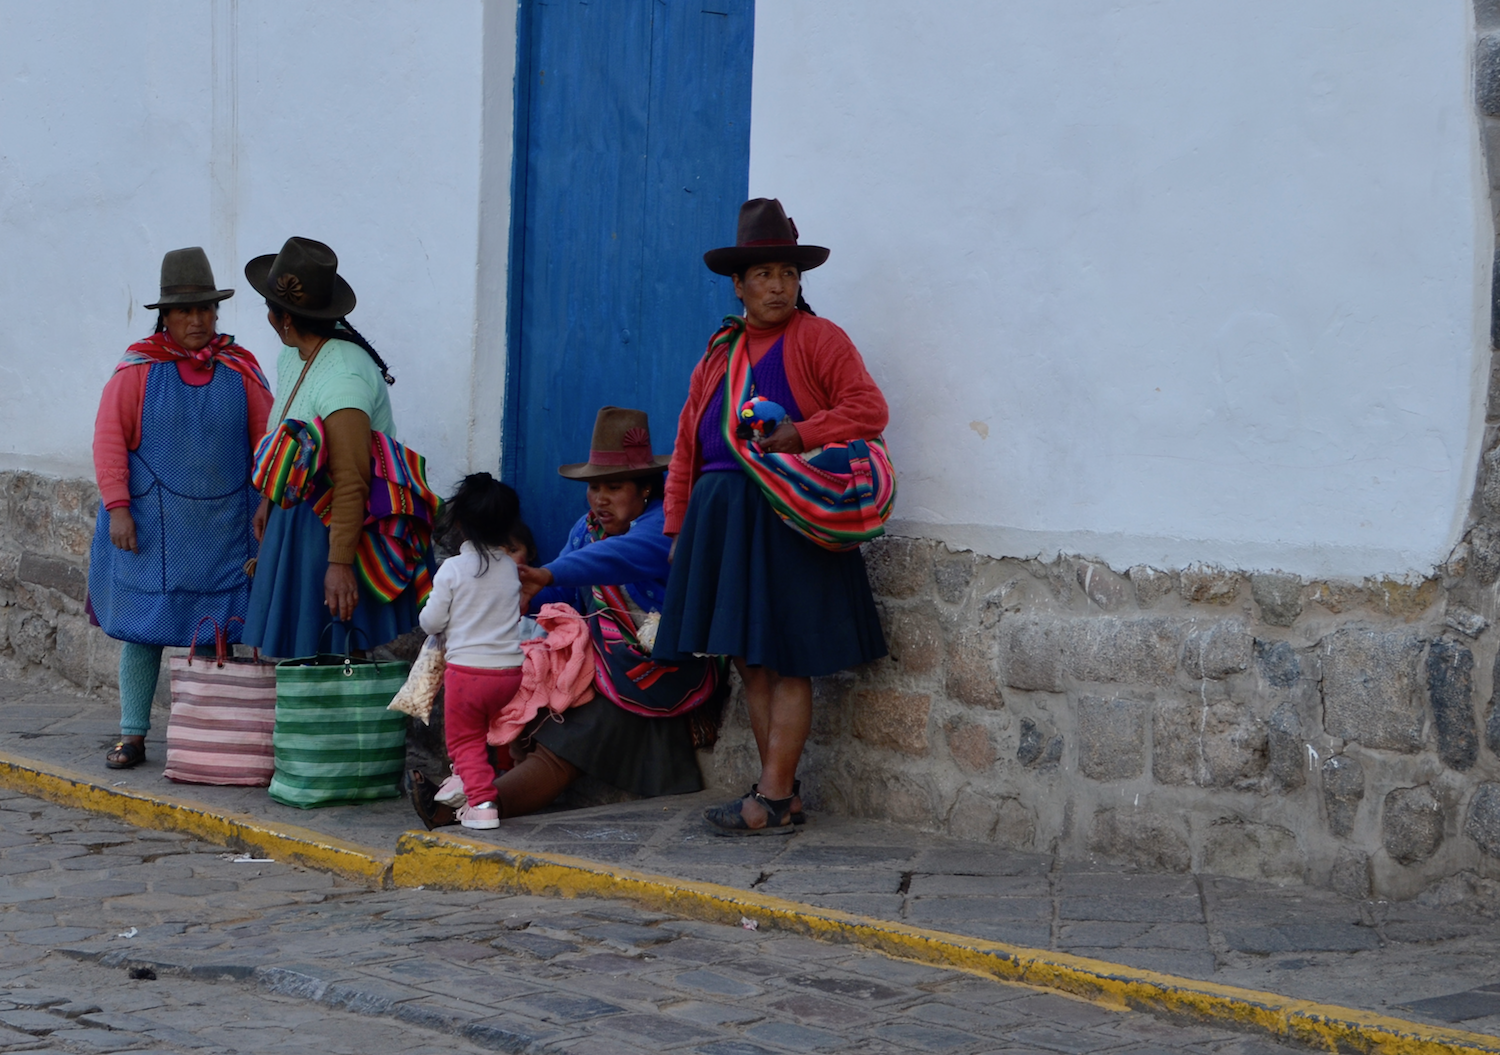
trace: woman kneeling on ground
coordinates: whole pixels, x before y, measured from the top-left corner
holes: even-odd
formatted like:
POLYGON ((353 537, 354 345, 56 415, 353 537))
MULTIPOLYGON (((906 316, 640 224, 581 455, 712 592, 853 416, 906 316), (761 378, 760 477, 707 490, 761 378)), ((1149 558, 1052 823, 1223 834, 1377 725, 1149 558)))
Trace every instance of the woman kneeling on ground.
MULTIPOLYGON (((663 473, 670 457, 652 455, 647 415, 639 410, 605 407, 598 412, 588 462, 560 466, 560 475, 587 483, 589 510, 575 524, 558 558, 541 568, 521 567, 522 609, 534 612, 546 603, 565 602, 587 617, 595 654, 594 699, 555 715, 545 711, 510 749, 515 766, 497 778, 495 804, 501 818, 524 815, 549 804, 582 773, 628 792, 645 797, 696 792, 703 787, 695 752, 695 738, 702 744, 711 725, 704 722, 721 705, 725 674, 720 660, 689 657, 663 665, 650 659, 650 638, 665 595, 671 540, 663 534, 663 473)), ((414 781, 413 804, 428 827, 454 822, 452 811, 432 801, 432 784, 414 781)))

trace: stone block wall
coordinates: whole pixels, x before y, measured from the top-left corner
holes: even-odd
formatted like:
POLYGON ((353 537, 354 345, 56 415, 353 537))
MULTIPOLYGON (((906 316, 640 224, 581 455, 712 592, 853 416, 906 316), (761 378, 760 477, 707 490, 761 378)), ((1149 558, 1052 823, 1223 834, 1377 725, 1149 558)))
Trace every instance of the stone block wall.
MULTIPOLYGON (((1112 569, 1067 555, 1051 562, 989 559, 924 540, 884 537, 865 551, 892 652, 887 660, 817 682, 815 728, 801 776, 812 808, 884 818, 1014 848, 1118 859, 1151 869, 1313 882, 1353 895, 1413 896, 1437 880, 1460 873, 1500 874, 1500 712, 1493 697, 1500 637, 1490 631, 1498 566, 1466 542, 1438 577, 1415 582, 1312 583, 1281 574, 1245 574, 1217 567, 1112 569)), ((755 779, 756 757, 741 705, 734 705, 712 764, 721 784, 736 788, 755 779)))
POLYGON ((90 624, 84 613, 87 582, 87 561, 99 502, 97 489, 91 480, 65 479, 24 471, 0 471, 0 672, 15 678, 50 670, 86 690, 117 687, 119 646, 90 624))

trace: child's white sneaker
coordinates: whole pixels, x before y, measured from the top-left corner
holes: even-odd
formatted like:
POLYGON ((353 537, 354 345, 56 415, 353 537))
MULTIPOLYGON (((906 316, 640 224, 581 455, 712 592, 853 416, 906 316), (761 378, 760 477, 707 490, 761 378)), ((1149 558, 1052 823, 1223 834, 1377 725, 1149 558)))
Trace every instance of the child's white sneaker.
POLYGON ((463 782, 457 773, 453 773, 440 786, 434 797, 434 801, 456 809, 466 804, 467 800, 463 788, 463 782))
POLYGON ((499 825, 499 814, 494 802, 489 802, 474 806, 465 805, 458 810, 458 817, 463 827, 471 829, 497 829, 499 825))

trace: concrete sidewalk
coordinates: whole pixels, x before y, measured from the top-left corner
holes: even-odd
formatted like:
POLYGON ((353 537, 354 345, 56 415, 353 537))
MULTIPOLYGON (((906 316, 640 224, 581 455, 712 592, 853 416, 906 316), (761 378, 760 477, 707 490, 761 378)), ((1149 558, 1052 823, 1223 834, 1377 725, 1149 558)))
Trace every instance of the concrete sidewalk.
POLYGON ((1099 861, 1069 861, 938 837, 882 823, 819 815, 794 836, 731 840, 710 834, 698 815, 718 794, 640 801, 506 821, 497 832, 410 833, 416 822, 405 799, 303 812, 272 803, 263 790, 175 785, 161 777, 164 748, 159 735, 150 743, 151 762, 125 773, 104 769, 101 756, 118 729, 114 704, 15 683, 0 683, 0 783, 43 797, 115 813, 142 825, 179 828, 247 847, 275 847, 286 856, 384 884, 506 889, 511 892, 622 897, 697 918, 731 919, 738 914, 772 927, 1059 989, 1108 1003, 1226 1022, 1321 1046, 1366 1049, 1392 1043, 1404 1051, 1500 1051, 1500 925, 1464 910, 1408 903, 1352 902, 1329 892, 1214 877, 1141 873, 1099 861))

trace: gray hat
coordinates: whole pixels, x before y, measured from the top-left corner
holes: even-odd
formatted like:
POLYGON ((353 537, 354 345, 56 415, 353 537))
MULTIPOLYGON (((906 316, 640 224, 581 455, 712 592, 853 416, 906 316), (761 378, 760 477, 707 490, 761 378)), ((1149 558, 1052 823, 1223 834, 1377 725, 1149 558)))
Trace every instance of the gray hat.
POLYGON ((146 309, 159 309, 209 303, 217 303, 234 296, 234 289, 217 289, 209 261, 201 246, 172 250, 165 254, 161 265, 160 294, 157 302, 145 305, 146 309))

